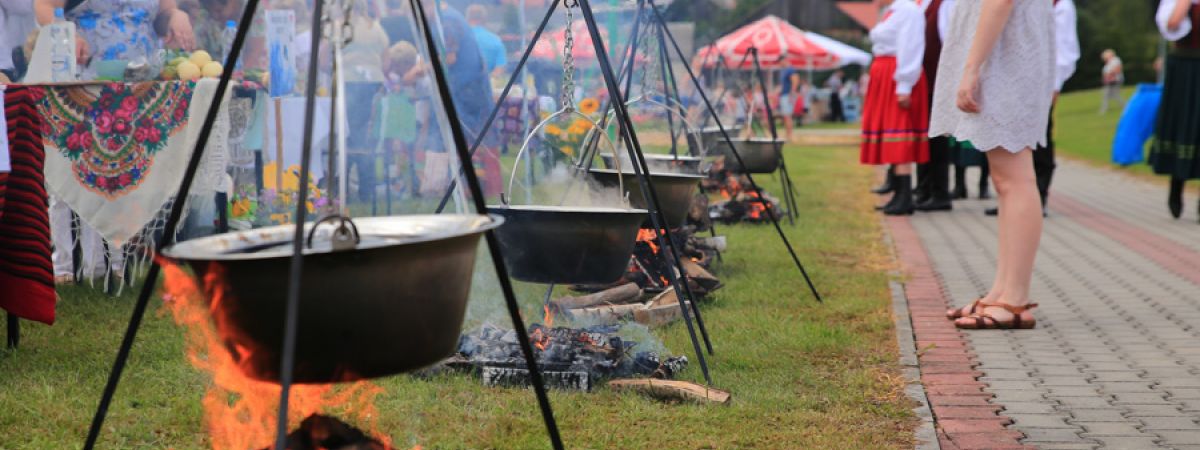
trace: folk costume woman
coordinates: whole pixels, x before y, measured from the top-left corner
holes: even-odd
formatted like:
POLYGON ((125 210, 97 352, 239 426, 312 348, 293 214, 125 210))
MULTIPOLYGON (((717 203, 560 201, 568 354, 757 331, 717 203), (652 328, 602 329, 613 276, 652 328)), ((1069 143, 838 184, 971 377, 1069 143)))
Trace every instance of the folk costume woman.
POLYGON ((1195 101, 1200 94, 1200 28, 1200 0, 1161 0, 1156 19, 1161 33, 1166 39, 1174 42, 1174 48, 1166 60, 1165 79, 1154 139, 1148 160, 1156 174, 1171 176, 1168 205, 1172 215, 1177 219, 1182 214, 1183 188, 1187 180, 1200 178, 1200 156, 1196 155, 1200 142, 1200 102, 1195 101))
POLYGON ((875 58, 870 70, 870 82, 865 103, 862 126, 863 139, 859 158, 863 164, 878 165, 891 164, 894 169, 895 193, 890 202, 882 208, 887 215, 905 215, 914 212, 911 181, 913 163, 925 163, 929 157, 927 126, 929 118, 928 87, 922 72, 925 44, 925 18, 923 9, 911 0, 878 0, 885 8, 884 19, 870 32, 875 58))
POLYGON ((1033 266, 1042 231, 1042 209, 1032 161, 1033 149, 1046 144, 1048 120, 1055 89, 1055 32, 1053 2, 1049 0, 959 0, 955 8, 940 62, 932 110, 930 136, 951 135, 986 153, 993 183, 999 195, 999 259, 992 287, 984 297, 960 309, 946 312, 958 328, 993 328, 1010 329, 1031 328, 1035 325, 1029 293, 1033 266))

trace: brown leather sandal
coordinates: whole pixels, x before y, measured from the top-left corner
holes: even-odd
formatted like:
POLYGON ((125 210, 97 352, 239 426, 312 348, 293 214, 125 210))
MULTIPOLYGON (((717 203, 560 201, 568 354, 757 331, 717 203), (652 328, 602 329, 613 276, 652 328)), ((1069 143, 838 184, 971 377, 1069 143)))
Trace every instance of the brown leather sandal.
POLYGON ((980 303, 984 301, 982 297, 963 307, 947 310, 947 318, 952 320, 971 315, 976 312, 980 303))
POLYGON ((1038 306, 1035 302, 1022 306, 1017 306, 1001 303, 978 302, 977 307, 981 307, 979 312, 960 318, 961 319, 973 319, 973 321, 955 321, 956 328, 963 329, 1033 329, 1036 325, 1036 319, 1030 311, 1038 306), (1014 317, 1008 321, 1000 321, 986 312, 986 308, 991 307, 1002 308, 1011 313, 1014 317))

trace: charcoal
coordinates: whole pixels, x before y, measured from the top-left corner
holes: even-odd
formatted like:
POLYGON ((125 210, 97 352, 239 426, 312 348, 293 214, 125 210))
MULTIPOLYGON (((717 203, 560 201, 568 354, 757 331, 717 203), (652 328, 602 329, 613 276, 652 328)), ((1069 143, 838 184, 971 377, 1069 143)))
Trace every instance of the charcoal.
MULTIPOLYGON (((364 432, 336 418, 329 416, 315 414, 306 418, 301 422, 300 427, 287 436, 287 450, 393 450, 379 441, 369 437, 364 432)), ((262 450, 268 450, 272 447, 267 447, 262 450)))

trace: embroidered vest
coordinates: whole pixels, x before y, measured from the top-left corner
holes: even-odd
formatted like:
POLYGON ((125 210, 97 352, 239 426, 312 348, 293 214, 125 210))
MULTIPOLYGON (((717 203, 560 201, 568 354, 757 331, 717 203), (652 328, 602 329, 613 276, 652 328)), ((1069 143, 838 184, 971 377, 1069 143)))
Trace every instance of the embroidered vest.
POLYGON ((1200 50, 1200 22, 1200 5, 1193 4, 1190 9, 1189 14, 1192 25, 1192 31, 1184 38, 1176 42, 1176 49, 1184 49, 1193 52, 1200 50))
MULTIPOLYGON (((943 0, 922 0, 921 3, 928 2, 930 3, 925 11, 926 26, 925 29, 925 50, 923 64, 923 69, 929 86, 934 86, 936 80, 937 70, 942 50, 942 40, 940 34, 938 25, 939 21, 939 11, 943 0)), ((931 96, 933 91, 931 87, 929 91, 931 96)))

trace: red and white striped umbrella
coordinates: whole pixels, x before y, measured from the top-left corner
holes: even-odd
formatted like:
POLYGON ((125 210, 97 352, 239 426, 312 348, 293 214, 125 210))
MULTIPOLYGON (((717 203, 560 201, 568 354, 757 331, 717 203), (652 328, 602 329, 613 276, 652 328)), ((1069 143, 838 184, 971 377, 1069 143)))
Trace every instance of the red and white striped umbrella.
POLYGON ((754 67, 753 58, 746 57, 751 49, 757 49, 761 66, 766 69, 796 68, 818 70, 830 69, 838 67, 838 57, 832 52, 808 37, 804 31, 776 16, 771 15, 742 27, 719 39, 714 44, 702 48, 698 53, 697 58, 704 63, 704 67, 714 67, 719 63, 728 68, 750 69, 754 67))

